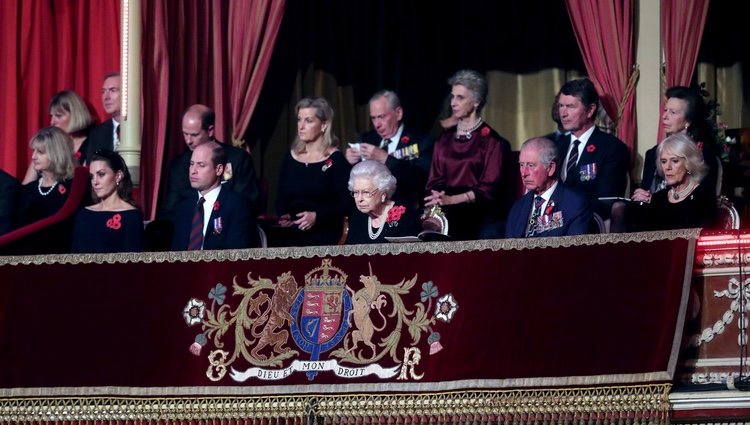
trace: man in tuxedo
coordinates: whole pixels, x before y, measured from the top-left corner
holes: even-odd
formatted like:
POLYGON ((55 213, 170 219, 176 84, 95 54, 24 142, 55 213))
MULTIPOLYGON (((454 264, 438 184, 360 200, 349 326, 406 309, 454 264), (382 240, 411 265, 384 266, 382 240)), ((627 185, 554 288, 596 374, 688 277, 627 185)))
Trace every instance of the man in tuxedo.
POLYGON ((357 144, 348 148, 345 154, 348 161, 353 165, 362 160, 375 160, 386 165, 397 180, 397 188, 393 198, 395 202, 416 208, 421 204, 431 164, 434 139, 411 130, 403 124, 403 111, 398 96, 393 91, 384 90, 373 95, 369 102, 369 112, 374 129, 361 135, 357 144))
POLYGON ((586 194, 592 202, 595 211, 604 219, 613 218, 612 230, 617 231, 625 220, 620 216, 624 210, 624 203, 610 200, 599 200, 599 198, 616 197, 627 197, 626 191, 629 168, 629 151, 625 144, 617 138, 598 129, 593 121, 599 105, 599 97, 591 81, 586 78, 567 82, 559 91, 559 106, 560 118, 564 128, 571 135, 563 138, 558 144, 558 149, 563 158, 560 169, 561 180, 568 186, 586 194))
POLYGON ((121 117, 121 77, 119 71, 105 75, 102 87, 102 103, 105 111, 109 117, 108 119, 92 129, 88 137, 89 142, 86 157, 91 158, 94 153, 101 149, 116 151, 120 143, 119 134, 119 128, 121 117))
POLYGON ((215 140, 215 112, 205 105, 196 104, 188 108, 184 113, 182 119, 182 131, 185 143, 189 149, 172 160, 169 169, 166 200, 159 214, 159 219, 166 220, 171 220, 176 206, 182 199, 193 196, 194 192, 188 179, 188 173, 192 151, 205 143, 214 142, 218 143, 225 152, 227 161, 221 182, 223 186, 244 196, 254 212, 259 196, 259 191, 252 158, 246 151, 215 140))
POLYGON ((189 165, 189 180, 193 195, 178 203, 174 216, 174 231, 172 241, 172 250, 180 250, 238 249, 257 246, 257 229, 245 197, 231 190, 221 183, 227 161, 226 153, 223 147, 214 141, 201 144, 193 149, 189 165))
POLYGON ((545 138, 531 138, 522 145, 519 158, 520 174, 527 193, 513 204, 506 227, 506 237, 511 238, 564 236, 586 234, 592 221, 592 207, 587 197, 575 190, 559 183, 558 174, 559 155, 554 142, 545 138))
POLYGON ((14 229, 15 223, 15 212, 18 206, 17 204, 20 185, 16 179, 4 171, 0 169, 0 235, 7 233, 14 229))

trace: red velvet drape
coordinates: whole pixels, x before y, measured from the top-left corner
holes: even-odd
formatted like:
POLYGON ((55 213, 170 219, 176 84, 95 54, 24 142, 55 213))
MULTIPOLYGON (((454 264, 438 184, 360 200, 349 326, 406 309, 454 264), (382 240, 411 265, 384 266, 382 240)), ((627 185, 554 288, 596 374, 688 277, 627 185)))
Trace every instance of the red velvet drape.
POLYGON ((56 92, 65 89, 72 89, 86 99, 95 114, 100 118, 106 117, 101 104, 100 95, 103 74, 119 69, 120 45, 120 0, 2 0, 0 4, 0 23, 3 33, 0 39, 0 107, 5 119, 4 124, 0 126, 0 167, 17 176, 22 176, 30 160, 28 141, 39 128, 49 124, 47 109, 48 101, 56 92))
POLYGON ((566 0, 569 14, 580 50, 589 76, 600 95, 602 104, 608 114, 617 123, 617 136, 631 148, 634 148, 637 127, 634 113, 635 97, 635 84, 639 73, 635 66, 634 31, 635 8, 633 0, 616 0, 600 1, 580 0, 566 0))
POLYGON ((216 0, 200 2, 176 2, 165 0, 143 0, 143 78, 144 108, 141 179, 142 199, 147 216, 154 217, 163 180, 170 160, 185 149, 181 134, 181 115, 185 108, 196 103, 206 104, 216 111, 216 138, 226 142, 242 139, 257 101, 270 60, 283 13, 285 0, 266 1, 252 0, 240 2, 216 0))
POLYGON ((262 0, 254 0, 243 2, 229 2, 228 52, 233 52, 228 58, 230 110, 232 121, 232 141, 238 141, 243 139, 260 94, 282 20, 285 0, 270 1, 262 0))
MULTIPOLYGON (((704 30, 709 4, 709 0, 686 0, 682 1, 662 0, 661 5, 661 31, 665 62, 664 77, 665 89, 674 86, 689 86, 692 80, 698 53, 704 30)), ((665 137, 663 130, 663 123, 659 120, 658 141, 665 137)), ((662 96, 660 112, 663 108, 665 100, 662 96)))

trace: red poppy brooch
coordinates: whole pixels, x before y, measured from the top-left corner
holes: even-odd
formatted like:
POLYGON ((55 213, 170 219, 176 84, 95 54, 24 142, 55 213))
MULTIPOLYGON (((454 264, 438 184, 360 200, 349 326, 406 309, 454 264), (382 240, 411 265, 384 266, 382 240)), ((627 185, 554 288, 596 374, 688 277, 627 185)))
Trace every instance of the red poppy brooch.
POLYGON ((407 209, 403 206, 394 206, 389 210, 387 218, 387 224, 392 227, 398 225, 398 222, 403 214, 407 209))
POLYGON ((482 136, 486 137, 490 134, 490 130, 488 126, 487 128, 486 126, 482 128, 481 132, 480 132, 482 136))
POLYGON ((215 202, 213 206, 213 211, 218 211, 220 207, 220 204, 218 200, 216 201, 215 202))
POLYGON ((586 147, 586 151, 589 153, 594 153, 596 150, 596 146, 592 144, 586 147))
POLYGON ((62 195, 64 195, 67 191, 66 187, 61 184, 61 185, 58 186, 58 192, 62 195))
POLYGON ((106 223, 106 227, 107 227, 114 230, 118 230, 120 229, 122 225, 121 220, 122 219, 120 214, 119 213, 114 215, 109 219, 108 219, 106 223))
POLYGON ((403 144, 408 144, 410 142, 410 138, 407 136, 402 136, 400 142, 403 144))
POLYGON ((327 169, 331 168, 333 164, 333 162, 330 158, 328 159, 327 159, 322 167, 322 171, 324 172, 328 170, 327 169))

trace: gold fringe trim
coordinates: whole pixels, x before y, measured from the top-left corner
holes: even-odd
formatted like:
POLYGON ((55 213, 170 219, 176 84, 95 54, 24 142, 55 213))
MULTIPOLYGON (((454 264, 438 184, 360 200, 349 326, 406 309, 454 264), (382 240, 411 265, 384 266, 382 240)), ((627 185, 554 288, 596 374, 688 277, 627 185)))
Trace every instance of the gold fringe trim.
POLYGON ((683 229, 672 231, 646 232, 615 234, 601 234, 544 238, 483 240, 447 242, 409 243, 386 243, 382 244, 273 248, 263 248, 236 250, 126 253, 98 254, 74 254, 27 256, 0 256, 0 266, 56 264, 73 264, 154 263, 233 261, 241 261, 265 259, 293 259, 319 257, 377 255, 392 255, 418 253, 438 254, 477 251, 521 250, 526 249, 600 245, 609 244, 650 242, 660 240, 689 239, 697 239, 701 229, 683 229))
POLYGON ((328 424, 349 423, 528 423, 666 423, 668 419, 670 384, 654 384, 642 386, 624 386, 588 388, 478 391, 467 391, 426 394, 353 394, 257 397, 129 398, 96 397, 86 398, 18 398, 0 399, 0 421, 7 423, 66 423, 119 421, 131 423, 183 423, 193 421, 204 423, 300 423, 328 424))

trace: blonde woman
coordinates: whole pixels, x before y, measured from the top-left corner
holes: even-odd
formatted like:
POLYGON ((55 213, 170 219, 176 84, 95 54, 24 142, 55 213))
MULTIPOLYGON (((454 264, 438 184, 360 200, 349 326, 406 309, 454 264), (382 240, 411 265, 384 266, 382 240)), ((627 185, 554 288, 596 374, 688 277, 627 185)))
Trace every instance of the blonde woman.
MULTIPOLYGON (((73 141, 68 134, 56 127, 48 127, 40 130, 33 136, 30 142, 30 147, 32 151, 32 168, 39 177, 35 180, 23 186, 20 192, 18 217, 20 227, 29 224, 55 214, 66 202, 70 189, 75 166, 73 160, 73 141)), ((72 222, 64 226, 59 226, 54 235, 43 240, 38 252, 68 252, 70 245, 70 239, 72 228, 72 222)))
MULTIPOLYGON (((50 116, 50 126, 59 128, 68 134, 71 138, 73 142, 73 150, 77 165, 82 165, 87 164, 86 152, 88 147, 88 133, 94 121, 90 112, 83 99, 73 91, 66 90, 58 93, 53 96, 49 103, 48 109, 50 116)), ((25 184, 37 179, 38 175, 30 165, 23 182, 25 184)))
POLYGON ((277 197, 277 212, 279 216, 279 226, 286 229, 284 245, 310 246, 336 244, 341 237, 343 226, 343 219, 351 209, 352 201, 347 186, 351 166, 336 146, 337 142, 332 133, 332 128, 334 113, 328 102, 322 98, 306 98, 299 101, 295 109, 297 116, 297 136, 288 155, 286 155, 280 173, 277 197))

